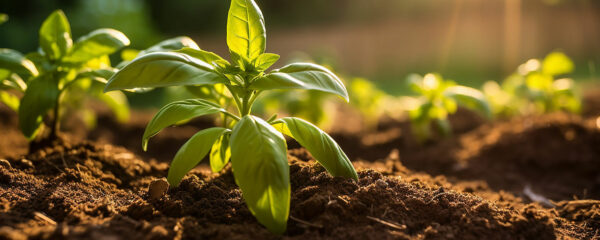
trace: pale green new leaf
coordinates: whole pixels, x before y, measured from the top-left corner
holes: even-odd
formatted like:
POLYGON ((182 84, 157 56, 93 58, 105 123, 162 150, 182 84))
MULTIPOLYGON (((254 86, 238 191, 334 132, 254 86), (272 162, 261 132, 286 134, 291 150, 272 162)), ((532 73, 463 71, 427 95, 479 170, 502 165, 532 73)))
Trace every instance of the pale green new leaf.
POLYGON ((480 91, 476 89, 468 87, 462 86, 453 86, 447 88, 444 92, 445 96, 455 99, 458 104, 459 105, 476 111, 488 118, 492 118, 492 111, 491 107, 484 94, 480 91))
POLYGON ((116 90, 115 92, 101 93, 97 94, 98 99, 105 103, 109 107, 113 113, 118 122, 125 123, 129 121, 130 116, 130 112, 129 103, 125 94, 116 90))
POLYGON ((51 59, 58 59, 66 55, 68 51, 72 46, 71 31, 69 23, 63 11, 61 10, 56 10, 44 21, 40 29, 39 35, 40 45, 45 54, 51 59))
POLYGON ((352 164, 346 155, 337 143, 326 133, 312 124, 302 119, 290 117, 278 119, 276 124, 272 125, 279 131, 293 138, 310 152, 315 159, 334 177, 338 176, 350 178, 357 180, 358 176, 352 164))
POLYGON ((105 91, 139 88, 149 88, 170 86, 183 85, 191 85, 225 83, 227 82, 214 71, 214 66, 207 63, 184 54, 172 52, 156 52, 137 58, 111 77, 106 86, 105 91))
POLYGON ((204 158, 211 148, 213 144, 221 135, 229 130, 225 128, 215 127, 200 131, 193 136, 179 149, 174 158, 169 169, 167 179, 171 186, 178 186, 178 185, 185 175, 188 172, 192 169, 204 158))
POLYGON ((37 76, 39 73, 34 63, 29 60, 23 55, 17 51, 10 49, 0 49, 0 69, 5 69, 9 71, 17 74, 23 78, 27 79, 31 76, 37 76))
POLYGON ((232 0, 229 11, 227 23, 227 44, 230 50, 245 58, 248 61, 252 61, 265 51, 266 47, 266 30, 263 16, 257 4, 252 0, 232 0))
POLYGON ((266 70, 270 67, 276 62, 280 59, 280 56, 276 54, 270 53, 263 53, 255 60, 254 65, 256 69, 260 72, 262 72, 266 70))
POLYGON ((336 94, 342 97, 347 101, 349 101, 348 93, 342 81, 333 73, 324 67, 310 63, 294 63, 271 72, 253 82, 250 88, 258 90, 287 89, 299 89, 316 90, 336 94))
POLYGON ((190 56, 205 62, 207 63, 211 63, 217 61, 226 61, 215 53, 198 49, 188 48, 187 47, 179 50, 177 50, 174 52, 182 53, 190 56))
POLYGON ((230 138, 231 160, 234 177, 241 190, 246 203, 249 209, 259 222, 268 228, 272 232, 280 234, 286 230, 286 224, 289 213, 291 188, 289 178, 289 167, 287 159, 287 149, 285 140, 282 134, 262 119, 252 116, 244 116, 235 126, 230 138))
POLYGON ((545 57, 542 63, 542 72, 549 75, 553 76, 565 74, 570 73, 574 70, 574 64, 568 56, 561 52, 552 52, 545 57))
POLYGON ((129 45, 130 41, 122 32, 112 29, 98 29, 84 36, 77 40, 67 57, 66 55, 65 61, 77 63, 89 61, 89 60, 114 53, 121 48, 129 45))
POLYGON ((229 145, 229 134, 224 134, 213 144, 210 156, 210 164, 212 171, 216 173, 222 170, 226 165, 229 161, 231 156, 231 149, 229 145))
POLYGON ((19 127, 27 139, 33 139, 42 123, 42 118, 50 109, 54 108, 59 95, 57 79, 50 78, 46 75, 41 75, 39 78, 32 79, 20 103, 19 110, 19 127))
POLYGON ((19 105, 19 101, 20 101, 18 97, 9 93, 5 91, 0 91, 0 102, 6 105, 10 108, 15 111, 18 111, 19 105))
POLYGON ((143 149, 146 150, 148 141, 149 138, 157 134, 164 128, 181 121, 205 115, 217 113, 226 111, 224 109, 214 103, 200 99, 187 99, 189 100, 176 101, 168 104, 161 108, 149 123, 146 128, 143 137, 143 149))
POLYGON ((200 49, 198 45, 190 38, 186 36, 181 36, 162 41, 140 52, 139 52, 138 56, 142 56, 151 53, 156 52, 171 51, 178 50, 184 48, 200 49))

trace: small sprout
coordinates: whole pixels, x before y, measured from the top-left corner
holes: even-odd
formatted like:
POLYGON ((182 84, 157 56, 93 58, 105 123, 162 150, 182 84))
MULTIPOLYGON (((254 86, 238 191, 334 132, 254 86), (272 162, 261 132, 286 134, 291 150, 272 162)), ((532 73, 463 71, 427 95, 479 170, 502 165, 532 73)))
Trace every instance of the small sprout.
POLYGON ((476 89, 464 86, 457 85, 453 81, 445 80, 438 74, 433 74, 429 73, 422 77, 416 74, 410 75, 408 79, 411 89, 420 95, 413 100, 413 108, 409 110, 413 133, 418 140, 422 142, 432 137, 431 128, 431 124, 435 124, 442 135, 446 136, 452 133, 447 116, 456 112, 458 106, 466 107, 479 113, 491 119, 492 114, 492 110, 483 93, 476 89))
POLYGON ((40 50, 24 55, 14 50, 8 49, 0 49, 0 101, 4 103, 19 113, 19 125, 22 132, 28 139, 32 140, 43 126, 43 119, 47 117, 49 112, 53 111, 50 132, 50 138, 55 138, 59 129, 61 108, 65 104, 82 108, 81 101, 85 92, 106 103, 116 114, 119 119, 126 120, 129 113, 127 99, 122 93, 102 94, 101 87, 116 70, 111 68, 108 56, 123 47, 129 45, 130 41, 123 33, 113 29, 97 29, 73 42, 69 23, 62 10, 56 10, 43 23, 39 31, 40 45, 40 50), (12 93, 20 92, 24 95, 20 100, 12 93))
POLYGON ((257 220, 271 231, 280 234, 285 231, 290 209, 291 192, 285 135, 292 137, 308 150, 331 175, 357 179, 358 176, 347 156, 329 135, 307 121, 293 117, 264 120, 251 114, 253 104, 261 93, 268 90, 305 89, 337 94, 348 101, 348 94, 341 80, 332 72, 324 67, 309 63, 293 63, 275 70, 267 71, 279 58, 277 54, 265 53, 266 41, 265 21, 259 8, 253 0, 232 0, 227 23, 227 40, 231 62, 211 52, 194 47, 187 47, 174 51, 157 50, 147 54, 141 54, 120 69, 106 84, 105 91, 174 86, 186 86, 199 93, 200 98, 173 102, 162 108, 149 123, 143 137, 143 147, 146 148, 148 139, 167 127, 185 120, 205 115, 220 114, 224 120, 223 126, 201 130, 191 137, 177 152, 171 164, 167 178, 170 185, 176 187, 187 172, 193 168, 209 153, 212 171, 217 172, 230 162, 234 178, 241 190, 246 204, 257 220), (228 111, 221 98, 236 105, 237 112, 228 111), (217 98, 210 97, 212 90, 223 91, 217 98), (205 89, 211 85, 214 89, 205 89))

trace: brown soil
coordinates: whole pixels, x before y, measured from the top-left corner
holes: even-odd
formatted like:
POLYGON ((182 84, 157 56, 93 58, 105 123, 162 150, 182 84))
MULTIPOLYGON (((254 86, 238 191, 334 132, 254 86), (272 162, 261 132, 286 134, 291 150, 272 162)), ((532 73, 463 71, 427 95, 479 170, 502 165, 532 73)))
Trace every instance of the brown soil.
MULTIPOLYGON (((147 189, 150 182, 165 175, 168 166, 164 163, 142 161, 133 154, 121 148, 84 143, 44 149, 21 158, 10 159, 0 163, 0 237, 11 239, 52 239, 169 239, 173 238, 194 239, 274 239, 278 237, 269 233, 256 222, 242 201, 241 193, 235 184, 230 169, 214 176, 206 169, 196 169, 184 179, 180 187, 170 190, 162 198, 154 200, 148 196, 147 189)), ((483 186, 473 188, 472 184, 450 186, 443 178, 433 178, 427 175, 412 173, 402 166, 394 154, 385 161, 400 175, 388 176, 374 170, 359 170, 359 182, 338 178, 333 178, 311 160, 305 150, 292 150, 289 157, 292 188, 291 216, 285 238, 294 239, 318 238, 379 239, 533 239, 551 239, 560 238, 591 239, 597 230, 598 219, 589 220, 597 211, 597 203, 563 202, 559 211, 543 208, 536 204, 525 204, 519 199, 505 193, 494 194, 483 186), (483 198, 467 192, 467 188, 472 192, 487 192, 487 197, 483 198)))
MULTIPOLYGON (((586 96, 586 107, 581 117, 563 113, 486 122, 475 114, 462 110, 450 118, 455 132, 449 139, 436 138, 422 145, 411 137, 409 123, 383 119, 375 131, 348 132, 341 129, 332 133, 359 170, 359 182, 330 177, 297 143, 289 141, 292 188, 292 210, 285 238, 418 239, 600 239, 600 128, 597 123, 600 112, 596 104, 600 96, 600 92, 586 96)), ((62 145, 38 150, 27 155, 27 143, 18 130, 15 114, 0 106, 0 235, 0 239, 161 239, 248 238, 269 239, 280 238, 269 233, 257 223, 243 203, 239 189, 235 186, 230 170, 212 175, 205 164, 191 172, 178 189, 170 189, 161 199, 151 199, 148 189, 150 183, 165 176, 169 161, 180 146, 198 130, 213 125, 209 119, 199 119, 185 126, 170 128, 151 139, 148 153, 141 152, 141 135, 152 113, 135 113, 130 124, 116 124, 108 114, 101 115, 97 129, 90 132, 80 129, 66 129, 70 136, 62 145), (127 150, 107 144, 125 146, 127 150), (86 138, 95 141, 81 143, 86 138)))

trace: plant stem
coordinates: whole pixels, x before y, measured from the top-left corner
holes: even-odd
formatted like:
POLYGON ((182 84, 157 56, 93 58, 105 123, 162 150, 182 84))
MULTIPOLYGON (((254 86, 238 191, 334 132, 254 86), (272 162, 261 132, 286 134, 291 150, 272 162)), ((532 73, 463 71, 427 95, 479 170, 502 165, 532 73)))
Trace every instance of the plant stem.
POLYGON ((62 91, 60 91, 56 100, 54 109, 53 113, 54 113, 51 131, 49 136, 51 139, 55 139, 58 137, 58 133, 60 129, 60 98, 62 94, 62 91))

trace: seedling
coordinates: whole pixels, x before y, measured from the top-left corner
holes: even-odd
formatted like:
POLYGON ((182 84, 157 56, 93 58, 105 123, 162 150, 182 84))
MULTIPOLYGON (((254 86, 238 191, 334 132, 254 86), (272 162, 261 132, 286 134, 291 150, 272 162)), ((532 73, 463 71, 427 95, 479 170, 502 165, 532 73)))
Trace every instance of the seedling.
POLYGON ((494 82, 489 82, 484 85, 484 91, 497 110, 497 114, 508 116, 520 114, 538 114, 564 110, 576 113, 580 111, 581 107, 581 101, 578 96, 574 81, 569 78, 561 78, 556 80, 556 76, 562 76, 572 72, 574 68, 573 62, 563 52, 552 52, 546 56, 543 60, 535 59, 531 59, 519 66, 516 72, 503 81, 502 87, 494 82))
POLYGON ((116 112, 121 119, 126 119, 128 115, 127 102, 125 96, 121 93, 102 94, 101 88, 95 87, 96 82, 104 83, 116 71, 111 69, 108 55, 129 44, 129 39, 122 33, 113 29, 98 29, 80 38, 74 44, 71 38, 70 25, 62 10, 56 10, 43 23, 40 29, 40 46, 39 51, 30 53, 25 56, 15 50, 7 49, 0 49, 0 78, 2 82, 1 89, 13 89, 0 92, 2 101, 12 108, 18 111, 20 128, 23 134, 30 140, 34 138, 42 127, 43 119, 52 110, 50 138, 55 138, 59 130, 61 107, 64 102, 75 103, 75 96, 79 93, 86 91, 103 101, 116 112), (20 100, 10 92, 22 92, 23 96, 20 100))
POLYGON ((357 179, 357 175, 350 161, 338 145, 330 136, 307 121, 295 117, 278 118, 274 116, 267 120, 251 115, 252 105, 262 92, 275 89, 299 89, 316 90, 336 94, 348 100, 348 94, 341 80, 333 73, 322 66, 306 63, 294 63, 267 73, 267 69, 280 58, 277 54, 265 53, 266 39, 264 17, 253 0, 232 0, 227 21, 227 43, 232 63, 211 52, 192 48, 183 48, 174 52, 154 52, 136 58, 115 74, 106 85, 105 91, 173 86, 223 85, 237 108, 237 114, 229 111, 217 103, 204 99, 190 99, 171 103, 162 108, 149 123, 143 137, 143 149, 147 148, 148 139, 166 127, 188 119, 204 115, 222 113, 228 118, 225 125, 202 130, 190 138, 177 152, 168 173, 168 182, 174 186, 178 185, 186 173, 193 168, 210 152, 210 163, 213 171, 218 172, 231 161, 234 178, 241 190, 247 206, 259 222, 275 233, 284 233, 290 206, 290 185, 286 142, 282 133, 293 138, 306 148, 321 165, 332 175, 357 179))
POLYGON ((433 74, 429 73, 422 77, 419 75, 413 74, 408 78, 411 89, 420 95, 418 98, 414 98, 413 105, 409 111, 413 133, 419 141, 422 142, 432 137, 431 128, 431 123, 435 124, 441 135, 446 136, 451 134, 451 126, 447 118, 448 115, 456 112, 458 105, 471 109, 489 118, 491 117, 492 113, 490 106, 482 92, 469 87, 457 85, 453 81, 445 80, 438 74, 433 74))

